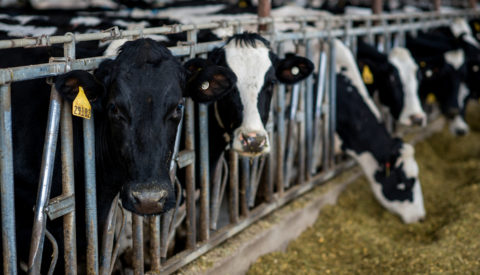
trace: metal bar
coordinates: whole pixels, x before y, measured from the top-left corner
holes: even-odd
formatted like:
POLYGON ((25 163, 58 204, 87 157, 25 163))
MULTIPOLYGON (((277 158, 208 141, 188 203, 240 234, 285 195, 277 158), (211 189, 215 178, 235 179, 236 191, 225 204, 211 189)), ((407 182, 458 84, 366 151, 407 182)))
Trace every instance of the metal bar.
POLYGON ((260 205, 250 212, 249 217, 236 224, 225 227, 218 232, 207 242, 203 243, 194 251, 185 251, 178 254, 173 257, 164 265, 162 270, 160 270, 160 274, 171 274, 177 270, 210 250, 232 236, 243 230, 254 222, 271 213, 275 210, 296 198, 304 194, 319 184, 329 180, 348 169, 352 168, 355 164, 354 160, 350 160, 337 166, 332 170, 312 177, 311 181, 299 186, 295 186, 285 192, 284 196, 278 198, 273 203, 260 205))
POLYGON ((117 215, 116 211, 119 200, 119 193, 117 195, 112 202, 108 213, 107 218, 105 225, 103 229, 103 233, 100 263, 100 274, 104 274, 106 275, 110 274, 111 267, 114 265, 114 260, 112 257, 112 253, 114 249, 114 243, 116 220, 117 215))
MULTIPOLYGON (((195 163, 194 163, 186 167, 186 184, 186 206, 187 218, 186 222, 187 230, 187 249, 191 249, 195 247, 196 243, 196 216, 195 193, 195 163)), ((185 132, 185 148, 189 150, 195 150, 195 137, 194 135, 195 127, 194 102, 190 99, 186 99, 186 109, 184 114, 185 132)))
POLYGON ((249 186, 252 181, 250 177, 250 160, 252 160, 248 157, 241 157, 240 166, 241 171, 240 178, 240 192, 239 190, 240 198, 240 215, 244 217, 247 217, 249 212, 248 205, 250 186, 249 186))
POLYGON ((52 85, 49 112, 42 159, 41 171, 38 190, 33 223, 32 236, 30 247, 30 252, 28 266, 29 274, 39 274, 41 270, 42 257, 46 226, 47 217, 46 210, 50 194, 54 165, 59 126, 61 106, 62 100, 59 94, 55 89, 54 85, 52 85))
POLYGON ((168 247, 169 228, 170 220, 170 216, 173 211, 168 211, 170 212, 165 213, 161 216, 160 227, 161 236, 160 241, 160 245, 161 263, 165 262, 166 260, 167 253, 168 247))
MULTIPOLYGON (((320 126, 321 119, 325 89, 326 79, 327 59, 327 55, 324 49, 322 43, 322 48, 320 49, 319 60, 319 68, 318 68, 316 94, 315 110, 313 126, 313 131, 314 149, 315 155, 314 160, 317 161, 324 150, 319 150, 318 148, 323 145, 321 143, 320 126)), ((316 161, 312 168, 311 172, 313 173, 316 171, 317 165, 316 161)))
MULTIPOLYGON (((34 65, 4 69, 0 69, 0 85, 11 82, 37 78, 41 78, 55 76, 65 72, 65 63, 57 63, 55 64, 44 64, 34 65)), ((371 27, 371 29, 365 28, 356 28, 349 30, 349 34, 353 36, 380 34, 386 31, 390 32, 403 30, 406 31, 414 31, 419 29, 432 28, 450 24, 450 18, 446 16, 432 21, 418 22, 409 24, 397 25, 391 25, 384 28, 381 26, 371 27)), ((325 38, 329 36, 338 37, 345 35, 345 29, 333 29, 329 30, 323 30, 311 31, 304 33, 278 33, 274 35, 277 42, 292 40, 316 38, 325 38)), ((188 55, 193 49, 198 53, 206 53, 224 44, 224 42, 207 42, 195 45, 194 47, 188 46, 179 46, 170 48, 173 55, 180 56, 188 55)), ((96 69, 103 60, 113 58, 113 56, 108 57, 98 57, 82 59, 78 59, 71 62, 71 69, 75 70, 79 69, 86 70, 96 69)))
POLYGON ((3 274, 17 274, 17 263, 16 242, 14 196, 13 154, 12 133, 11 106, 11 85, 0 85, 0 161, 0 172, 1 178, 0 187, 2 224, 3 274))
MULTIPOLYGON (((75 191, 74 172, 73 134, 72 118, 71 113, 71 104, 64 99, 61 120, 61 141, 62 163, 62 195, 67 196, 74 196, 75 191)), ((76 217, 75 208, 70 213, 66 214, 63 219, 64 227, 63 231, 64 235, 64 248, 65 274, 77 274, 77 260, 76 237, 76 217)), ((71 42, 64 44, 64 55, 67 59, 68 63, 75 58, 75 41, 73 38, 71 42)), ((74 36, 70 33, 65 35, 74 36)), ((67 70, 69 66, 67 62, 67 70)))
POLYGON ((290 186, 291 179, 294 159, 295 139, 295 132, 298 136, 296 116, 298 108, 298 104, 300 91, 300 84, 295 84, 292 88, 290 105, 289 120, 287 123, 287 131, 285 151, 286 158, 285 165, 284 187, 287 188, 290 186))
MULTIPOLYGON (((313 74, 306 79, 305 102, 305 123, 306 153, 306 170, 305 168, 306 179, 309 180, 311 176, 312 167, 313 165, 314 151, 313 147, 314 143, 313 138, 313 127, 314 129, 313 120, 313 74)), ((311 60, 313 60, 314 49, 312 45, 313 41, 312 39, 306 41, 306 57, 311 60)), ((317 51, 320 49, 316 49, 317 51)))
POLYGON ((203 241, 208 240, 210 235, 209 228, 210 221, 209 212, 209 202, 210 192, 209 187, 210 183, 209 166, 209 155, 208 132, 208 107, 203 104, 199 104, 199 131, 200 139, 199 143, 200 161, 200 184, 201 188, 200 193, 201 193, 200 202, 200 240, 203 241))
POLYGON ((247 203, 248 207, 252 207, 254 206, 255 198, 257 191, 258 186, 264 163, 265 163, 265 156, 261 156, 259 157, 255 157, 251 163, 251 168, 250 179, 248 183, 247 181, 247 203), (259 159, 261 159, 260 164, 259 166, 259 159))
POLYGON ((304 117, 305 119, 305 95, 306 83, 302 82, 304 83, 300 83, 299 99, 298 106, 298 111, 297 115, 302 119, 297 124, 297 141, 298 153, 297 151, 298 159, 298 169, 297 184, 302 184, 305 180, 305 169, 306 165, 305 161, 306 161, 305 157, 306 153, 306 136, 305 129, 306 131, 305 122, 304 117))
POLYGON ((211 212, 210 217, 210 227, 213 231, 217 229, 217 224, 218 216, 220 211, 221 203, 221 199, 222 175, 224 170, 223 165, 224 154, 223 151, 216 164, 212 178, 211 199, 211 204, 210 208, 211 212))
MULTIPOLYGON (((276 123, 277 129, 276 152, 276 182, 277 192, 279 196, 282 196, 284 189, 284 159, 285 153, 284 149, 285 143, 285 89, 285 85, 281 84, 277 86, 276 97, 277 95, 277 103, 276 112, 277 118, 276 123)), ((283 56, 284 52, 283 43, 279 43, 277 51, 279 57, 283 56)))
POLYGON ((132 229, 133 234, 132 238, 133 246, 133 266, 135 275, 143 275, 144 271, 144 265, 143 242, 143 217, 132 213, 132 229))
POLYGON ((336 51, 333 39, 330 42, 330 53, 332 58, 330 58, 330 73, 329 90, 330 96, 329 94, 330 102, 329 126, 330 154, 330 160, 332 165, 334 165, 335 152, 334 149, 334 137, 336 130, 336 68, 336 59, 335 61, 336 51))
POLYGON ((151 265, 150 271, 159 271, 161 267, 161 261, 160 238, 160 216, 153 216, 149 218, 150 245, 151 265))
POLYGON ((373 14, 378 14, 382 13, 383 7, 383 1, 381 0, 373 0, 372 3, 372 10, 373 14))
MULTIPOLYGON (((271 1, 269 0, 259 0, 258 3, 258 17, 260 18, 264 18, 270 16, 271 5, 271 1)), ((259 24, 258 29, 258 31, 266 31, 267 29, 267 25, 265 24, 259 24)))
POLYGON ((86 257, 87 261, 87 274, 98 274, 99 270, 98 255, 98 240, 96 196, 96 184, 95 161, 95 144, 94 121, 94 114, 92 113, 91 119, 83 119, 84 141, 85 182, 86 217, 87 249, 87 253, 86 257))
MULTIPOLYGON (((75 189, 74 184, 73 139, 73 132, 71 112, 71 104, 64 100, 64 107, 62 111, 61 124, 62 171, 62 184, 63 194, 67 196, 74 196, 75 189)), ((74 208, 72 211, 64 216, 64 242, 65 274, 76 274, 77 267, 76 236, 76 216, 74 208)))
MULTIPOLYGON (((265 171, 265 198, 267 202, 273 202, 274 183, 275 175, 274 171, 275 171, 276 150, 272 150, 269 155, 265 156, 267 164, 265 171)), ((269 120, 266 127, 270 140, 271 148, 276 148, 273 123, 274 119, 273 108, 274 110, 274 104, 271 104, 270 112, 269 116, 269 120)), ((259 172, 262 173, 262 171, 259 172)), ((275 94, 274 97, 275 99, 275 94)))
POLYGON ((238 203, 238 154, 233 150, 229 150, 229 169, 230 173, 229 188, 230 186, 229 193, 229 211, 230 223, 237 223, 239 218, 238 219, 239 214, 238 203))

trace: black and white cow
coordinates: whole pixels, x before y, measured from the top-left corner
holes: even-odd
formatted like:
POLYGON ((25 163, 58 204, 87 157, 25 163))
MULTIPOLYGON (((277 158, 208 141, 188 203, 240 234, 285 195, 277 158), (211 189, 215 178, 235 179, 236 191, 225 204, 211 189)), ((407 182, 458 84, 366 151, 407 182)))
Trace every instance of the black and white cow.
MULTIPOLYGON (((461 106, 459 98, 468 93, 465 83, 466 76, 465 55, 458 42, 451 38, 439 33, 428 33, 421 34, 416 38, 407 37, 407 46, 413 55, 419 65, 422 76, 419 91, 420 97, 424 102, 429 94, 433 94, 438 101, 442 113, 452 122, 451 125, 457 125, 456 120, 460 113, 461 106)), ((454 133, 460 135, 465 134, 465 129, 462 127, 452 127, 454 133)))
POLYGON ((356 64, 353 55, 347 47, 338 40, 335 39, 337 83, 337 122, 336 129, 341 142, 342 149, 359 163, 369 182, 376 199, 388 210, 400 216, 405 223, 412 223, 422 220, 426 215, 423 203, 423 197, 418 175, 418 166, 414 158, 414 148, 410 145, 397 138, 392 138, 381 121, 380 115, 368 93, 356 64))
POLYGON ((384 105, 388 107, 391 114, 395 120, 404 125, 419 125, 423 126, 426 125, 426 116, 421 106, 418 94, 418 67, 407 49, 399 47, 392 49, 388 56, 381 53, 374 47, 363 42, 360 38, 358 41, 357 60, 359 68, 362 73, 362 77, 371 96, 378 92, 379 101, 384 105))
POLYGON ((269 140, 265 125, 268 119, 274 84, 277 81, 288 84, 293 84, 307 77, 313 71, 313 65, 308 59, 292 54, 288 54, 282 59, 272 52, 268 41, 256 33, 244 33, 230 37, 222 48, 217 49, 209 55, 209 59, 215 64, 228 67, 234 72, 238 80, 233 92, 219 100, 211 108, 211 144, 216 144, 212 149, 212 156, 215 161, 228 144, 241 155, 248 156, 256 156, 268 153, 270 149, 269 140), (226 134, 229 140, 223 139, 226 134))
MULTIPOLYGON (((79 86, 83 87, 90 102, 95 119, 95 149, 98 217, 100 229, 105 222, 109 207, 115 195, 119 192, 124 208, 141 215, 153 215, 165 213, 175 205, 175 192, 169 176, 169 169, 178 125, 181 119, 184 97, 189 97, 198 102, 210 102, 231 91, 236 81, 235 75, 228 69, 197 60, 201 71, 190 72, 163 46, 149 38, 124 43, 116 59, 103 61, 93 75, 86 71, 72 71, 56 78, 55 86, 63 98, 71 102, 77 95, 79 86)), ((40 167, 50 90, 43 79, 12 83, 12 112, 16 214, 19 259, 25 261, 28 251, 33 218, 32 209, 34 205, 40 167)), ((84 231, 83 193, 84 172, 82 159, 83 151, 81 118, 74 118, 74 145, 77 219, 78 245, 82 250, 84 231)), ((57 151, 53 176, 52 197, 60 195, 61 190, 60 150, 57 151)), ((62 247, 61 226, 54 221, 48 223, 48 227, 62 247)), ((0 52, 4 60, 12 60, 0 66, 8 66, 24 56, 4 55, 0 52)))

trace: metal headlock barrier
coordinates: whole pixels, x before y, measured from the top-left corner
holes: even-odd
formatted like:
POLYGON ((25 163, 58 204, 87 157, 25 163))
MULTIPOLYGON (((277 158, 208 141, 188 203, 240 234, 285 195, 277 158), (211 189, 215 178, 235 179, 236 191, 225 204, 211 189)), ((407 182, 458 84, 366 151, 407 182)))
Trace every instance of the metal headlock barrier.
MULTIPOLYGON (((176 209, 161 216, 147 217, 132 215, 132 232, 133 266, 135 274, 170 274, 276 209, 353 165, 353 161, 337 161, 333 147, 336 119, 335 60, 331 57, 335 50, 332 38, 341 38, 354 50, 359 36, 365 36, 372 43, 376 40, 383 44, 383 50, 387 53, 392 45, 404 45, 405 34, 447 25, 457 17, 479 17, 479 13, 465 10, 441 14, 432 12, 426 13, 365 16, 348 16, 269 18, 239 20, 193 25, 177 25, 125 31, 115 28, 104 32, 6 40, 0 41, 0 49, 49 46, 56 44, 64 44, 64 58, 51 58, 50 63, 0 69, 0 152, 2 231, 4 274, 17 274, 17 265, 13 187, 14 185, 12 139, 11 101, 11 83, 31 79, 53 77, 72 70, 93 70, 104 60, 114 56, 75 59, 76 42, 140 37, 150 34, 161 34, 187 32, 187 40, 170 49, 174 55, 184 58, 203 56, 214 48, 224 45, 223 41, 197 43, 198 30, 232 27, 236 33, 243 32, 245 27, 266 24, 269 30, 262 34, 272 43, 272 48, 282 57, 285 44, 292 42, 310 59, 318 58, 314 75, 292 87, 277 85, 267 127, 272 150, 270 154, 252 159, 241 157, 234 151, 227 151, 213 174, 209 175, 208 134, 208 106, 200 104, 195 116, 193 100, 187 99, 183 119, 178 129, 174 161, 171 166, 172 178, 180 195, 179 183, 175 176, 184 173, 186 198, 180 206, 178 199, 176 209), (280 24, 298 22, 298 29, 287 32, 275 31, 280 24), (183 236, 175 236, 177 228, 185 228, 184 246, 174 240, 183 236), (199 144, 195 144, 195 124, 200 128, 199 144), (323 23, 324 29, 313 29, 311 23, 323 23), (201 178, 196 178, 195 165, 199 165, 201 178), (228 221, 222 220, 222 212, 227 213, 228 221), (169 252, 174 245, 176 253, 169 252), (195 162, 196 154, 200 162, 195 162), (182 134, 184 142, 180 143, 182 134)), ((85 171, 74 171, 72 121, 69 103, 63 100, 52 85, 46 138, 44 148, 28 267, 33 275, 40 272, 45 235, 54 244, 53 238, 46 229, 47 220, 63 217, 64 237, 64 251, 56 251, 56 256, 65 258, 65 274, 77 274, 76 224, 76 215, 74 199, 74 173, 85 173, 85 185, 86 194, 78 194, 86 198, 87 251, 86 260, 87 274, 110 274, 119 252, 118 237, 126 225, 124 210, 117 206, 118 197, 113 201, 106 228, 97 228, 95 173, 94 127, 93 119, 83 121, 85 171), (59 130, 61 134, 61 148, 63 195, 50 199, 53 166, 59 130), (99 244, 98 233, 103 230, 103 242, 99 244)))

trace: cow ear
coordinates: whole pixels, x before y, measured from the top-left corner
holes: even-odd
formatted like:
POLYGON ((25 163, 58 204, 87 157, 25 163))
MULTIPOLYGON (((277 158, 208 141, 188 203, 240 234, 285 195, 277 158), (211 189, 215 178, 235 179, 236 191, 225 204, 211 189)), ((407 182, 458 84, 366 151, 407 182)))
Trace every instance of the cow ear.
POLYGON ((204 103, 211 102, 219 99, 231 91, 236 83, 236 76, 231 70, 225 67, 210 64, 207 60, 197 58, 189 61, 184 65, 188 72, 188 77, 184 96, 191 97, 195 102, 204 103))
POLYGON ((79 86, 82 87, 89 101, 92 103, 96 102, 104 93, 104 88, 101 82, 97 80, 94 76, 86 71, 80 70, 75 70, 62 75, 56 78, 55 86, 57 90, 63 97, 65 99, 71 102, 75 99, 79 91, 79 86))
POLYGON ((279 81, 286 84, 292 84, 304 79, 312 73, 314 66, 312 62, 306 58, 295 55, 291 53, 287 53, 284 59, 277 60, 276 69, 276 76, 279 81))

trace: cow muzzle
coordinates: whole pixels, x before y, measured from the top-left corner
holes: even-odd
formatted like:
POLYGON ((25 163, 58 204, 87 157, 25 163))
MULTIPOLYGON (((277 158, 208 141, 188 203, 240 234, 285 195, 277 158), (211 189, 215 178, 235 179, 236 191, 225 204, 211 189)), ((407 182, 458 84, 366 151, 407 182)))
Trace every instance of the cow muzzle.
POLYGON ((253 157, 268 153, 269 153, 270 149, 269 141, 267 133, 255 132, 244 132, 238 131, 234 136, 233 149, 239 153, 240 155, 253 157))
POLYGON ((172 208, 171 205, 174 205, 174 200, 173 188, 161 188, 153 184, 135 184, 130 188, 126 188, 129 190, 124 190, 121 195, 122 201, 122 205, 128 210, 140 215, 152 215, 163 214, 172 208))
POLYGON ((409 116, 411 123, 411 125, 416 126, 424 126, 425 117, 423 115, 417 114, 413 114, 409 116))

